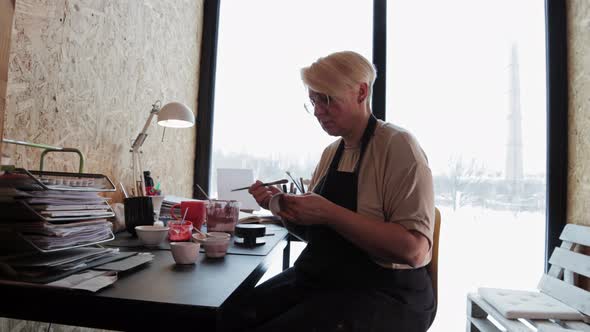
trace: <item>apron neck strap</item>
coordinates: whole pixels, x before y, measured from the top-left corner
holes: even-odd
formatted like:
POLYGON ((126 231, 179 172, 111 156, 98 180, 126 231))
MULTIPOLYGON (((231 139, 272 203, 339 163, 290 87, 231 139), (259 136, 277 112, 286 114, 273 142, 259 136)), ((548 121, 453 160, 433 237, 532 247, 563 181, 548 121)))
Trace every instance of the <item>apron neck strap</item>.
MULTIPOLYGON (((361 149, 359 158, 355 166, 354 173, 357 175, 367 146, 371 139, 376 128, 377 120, 373 114, 370 115, 368 122, 361 139, 361 149)), ((342 140, 339 145, 330 165, 330 169, 337 170, 337 169, 345 147, 344 140, 342 140)))

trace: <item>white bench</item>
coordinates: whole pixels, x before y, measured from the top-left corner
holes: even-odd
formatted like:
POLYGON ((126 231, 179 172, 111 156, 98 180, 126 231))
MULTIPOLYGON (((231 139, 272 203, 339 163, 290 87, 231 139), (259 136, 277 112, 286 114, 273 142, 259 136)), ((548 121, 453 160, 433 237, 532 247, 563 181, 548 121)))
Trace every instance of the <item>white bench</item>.
POLYGON ((537 331, 542 332, 570 332, 579 331, 590 332, 590 298, 590 292, 577 286, 578 274, 590 279, 590 257, 579 250, 584 247, 587 251, 590 246, 590 227, 568 224, 560 236, 561 246, 555 249, 549 261, 551 265, 549 272, 543 275, 538 286, 539 292, 530 292, 494 289, 480 289, 478 293, 470 293, 467 298, 467 332, 488 332, 492 331, 523 332, 537 331))

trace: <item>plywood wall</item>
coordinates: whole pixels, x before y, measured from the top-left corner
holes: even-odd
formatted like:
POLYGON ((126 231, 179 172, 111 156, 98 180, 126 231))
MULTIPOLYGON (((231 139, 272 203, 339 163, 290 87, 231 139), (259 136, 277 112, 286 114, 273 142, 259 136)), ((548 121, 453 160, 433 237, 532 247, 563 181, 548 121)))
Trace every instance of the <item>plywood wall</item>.
MULTIPOLYGON (((11 33, 13 24, 13 17, 15 4, 14 0, 0 0, 0 137, 2 137, 3 131, 3 123, 5 111, 8 76, 8 69, 11 33)), ((2 144, 0 144, 0 157, 2 154, 2 144)))
MULTIPOLYGON (((107 174, 113 181, 132 185, 130 144, 148 118, 151 106, 156 100, 184 102, 196 112, 203 5, 203 0, 17 0, 9 64, 7 108, 5 118, 4 137, 13 139, 78 148, 86 155, 86 172, 107 174)), ((154 121, 143 149, 144 168, 151 171, 166 193, 191 197, 195 152, 195 129, 167 129, 164 143, 161 142, 162 130, 154 121)), ((5 145, 17 166, 38 170, 40 151, 35 149, 5 145)), ((77 171, 77 159, 75 155, 51 154, 46 158, 48 170, 77 171)))
POLYGON ((571 0, 566 2, 568 7, 568 51, 569 59, 568 64, 569 88, 569 160, 568 183, 568 221, 572 223, 590 225, 590 213, 588 207, 590 203, 590 3, 586 0, 571 0))

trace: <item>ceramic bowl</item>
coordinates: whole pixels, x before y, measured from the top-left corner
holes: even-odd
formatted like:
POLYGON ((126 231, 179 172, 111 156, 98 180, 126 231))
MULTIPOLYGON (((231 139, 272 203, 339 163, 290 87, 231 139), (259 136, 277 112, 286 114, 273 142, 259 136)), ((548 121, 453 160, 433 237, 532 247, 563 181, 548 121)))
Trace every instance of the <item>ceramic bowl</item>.
POLYGON ((194 264, 197 260, 199 254, 200 244, 193 242, 171 242, 170 246, 173 258, 177 264, 194 264))
POLYGON ((168 227, 148 225, 144 225, 140 226, 136 226, 135 230, 139 239, 143 245, 148 246, 157 246, 161 244, 167 237, 169 228, 168 227))
POLYGON ((192 235, 194 241, 201 244, 204 247, 206 256, 212 258, 219 258, 225 256, 229 247, 230 241, 230 235, 226 233, 222 232, 210 232, 208 237, 199 233, 196 233, 192 235))

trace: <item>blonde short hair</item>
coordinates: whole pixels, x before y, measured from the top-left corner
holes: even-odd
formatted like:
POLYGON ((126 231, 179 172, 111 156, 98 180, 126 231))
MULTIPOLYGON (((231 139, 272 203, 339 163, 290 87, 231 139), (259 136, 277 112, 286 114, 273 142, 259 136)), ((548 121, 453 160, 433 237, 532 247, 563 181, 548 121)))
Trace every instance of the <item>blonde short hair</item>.
POLYGON ((376 70, 373 64, 360 54, 352 51, 343 51, 330 54, 317 60, 309 66, 301 69, 301 77, 306 87, 316 92, 323 93, 332 96, 337 96, 341 95, 348 89, 353 88, 362 83, 367 83, 368 87, 368 97, 366 102, 369 107, 372 94, 373 86, 376 76, 376 70))

